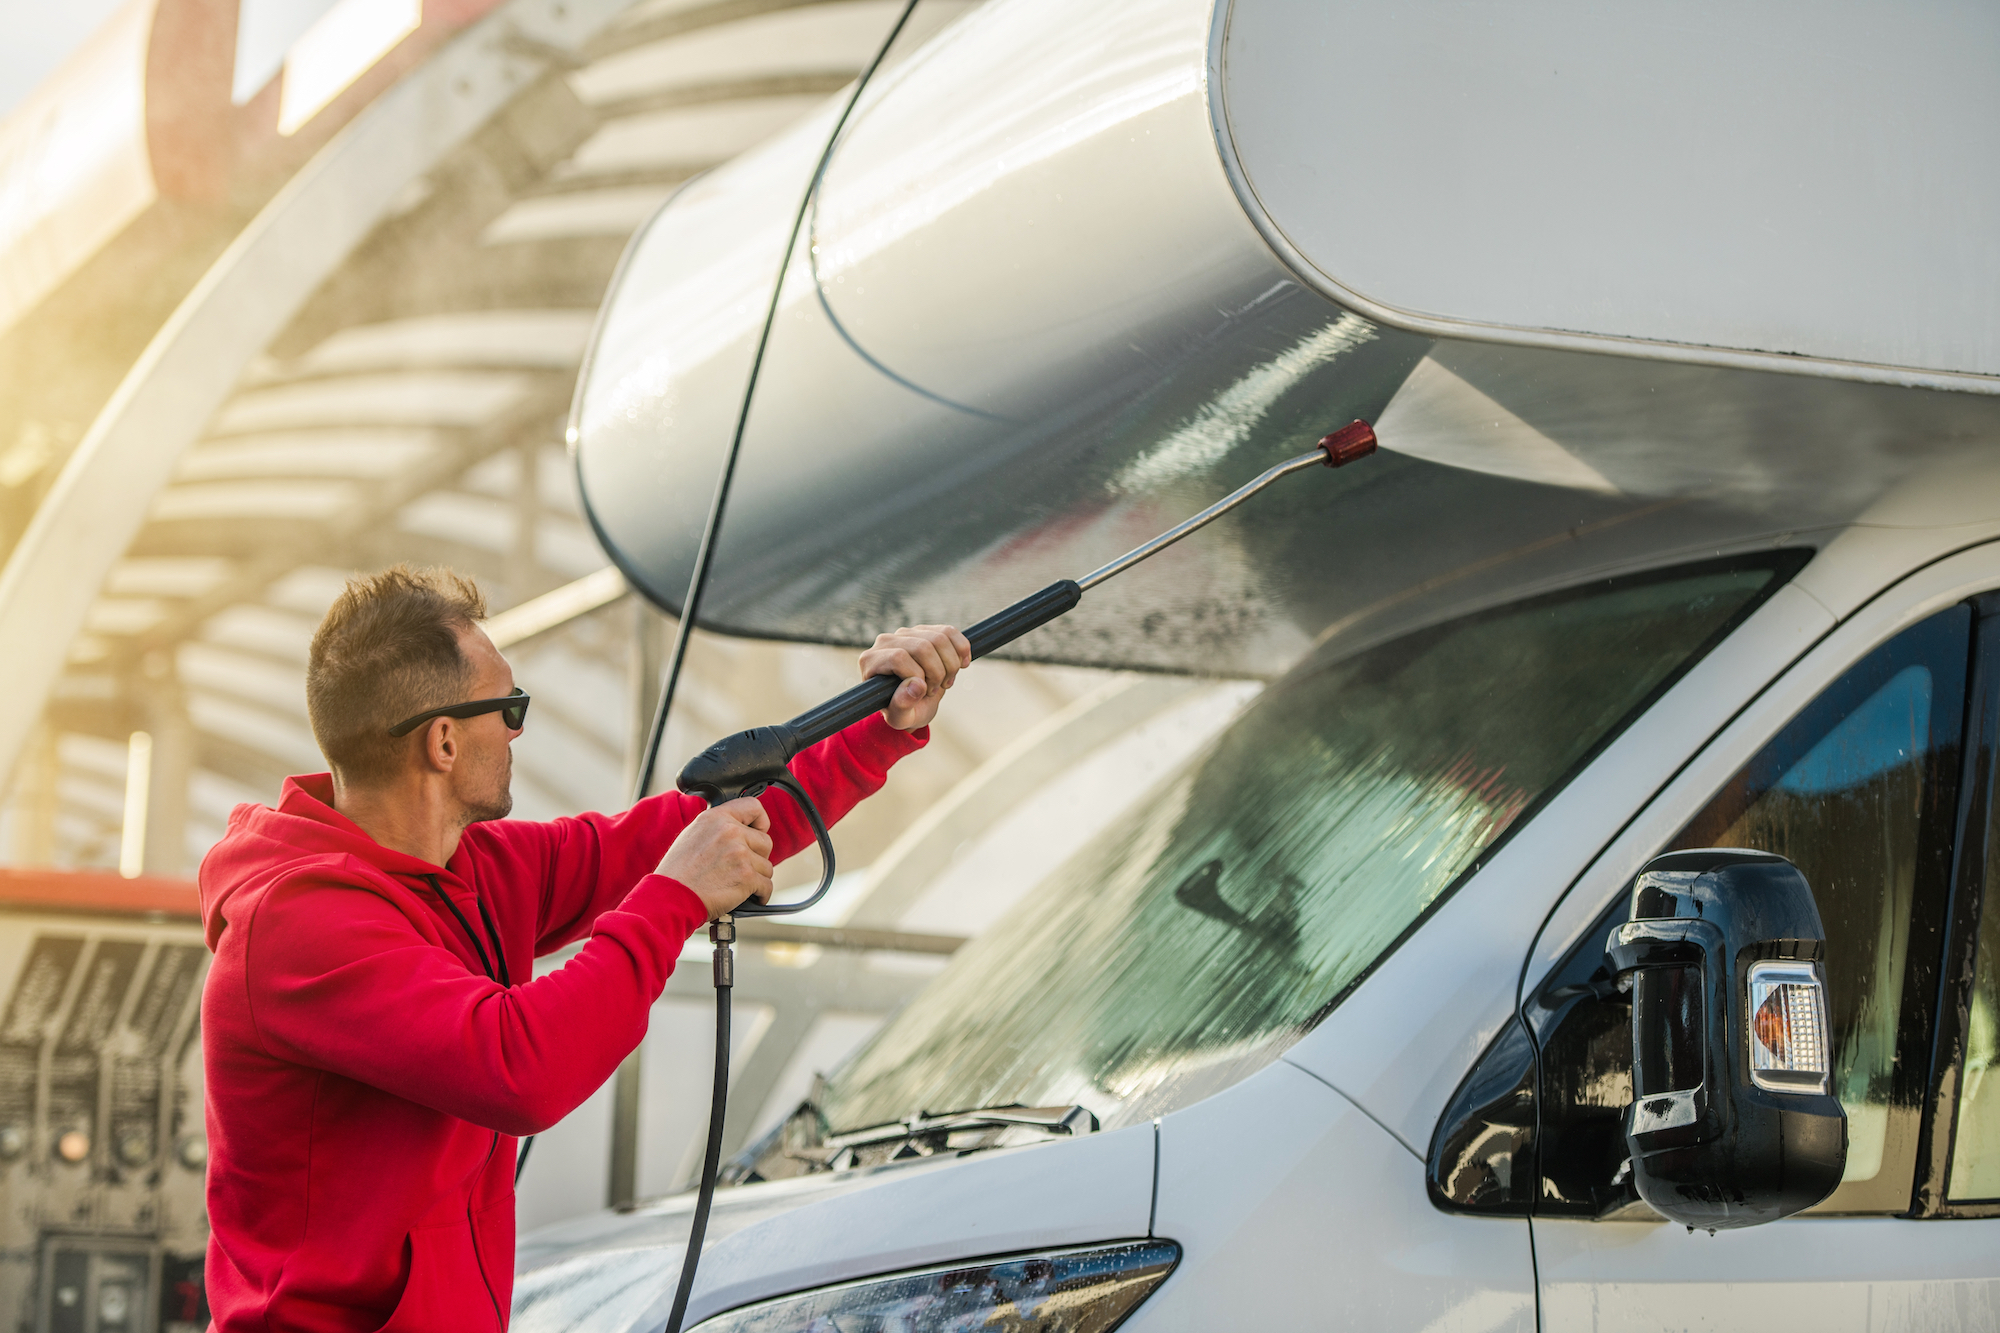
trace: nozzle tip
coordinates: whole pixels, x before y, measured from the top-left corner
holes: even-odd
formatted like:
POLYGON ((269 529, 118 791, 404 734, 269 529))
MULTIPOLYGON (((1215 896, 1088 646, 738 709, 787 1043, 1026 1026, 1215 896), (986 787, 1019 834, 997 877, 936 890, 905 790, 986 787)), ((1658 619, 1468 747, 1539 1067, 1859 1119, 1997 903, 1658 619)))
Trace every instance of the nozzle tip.
POLYGON ((1337 468, 1365 457, 1376 451, 1378 442, 1372 425, 1365 420, 1357 419, 1348 425, 1323 437, 1317 446, 1326 453, 1326 466, 1337 468))

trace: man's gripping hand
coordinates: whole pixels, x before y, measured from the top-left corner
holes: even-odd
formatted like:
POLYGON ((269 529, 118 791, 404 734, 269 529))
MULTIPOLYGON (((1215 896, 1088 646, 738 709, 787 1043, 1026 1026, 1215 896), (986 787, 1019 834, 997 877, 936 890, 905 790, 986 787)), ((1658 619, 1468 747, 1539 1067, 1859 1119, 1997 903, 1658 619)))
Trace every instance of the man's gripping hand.
POLYGON ((773 889, 769 819, 759 800, 743 796, 702 812, 681 831, 660 863, 657 872, 685 884, 701 898, 712 919, 735 909, 751 897, 767 902, 773 889))
POLYGON ((875 645, 861 654, 859 662, 862 678, 880 675, 897 675, 904 679, 884 711, 890 726, 906 732, 926 726, 934 719, 945 691, 952 686, 959 671, 973 660, 970 646, 964 635, 950 626, 924 625, 878 636, 875 645))

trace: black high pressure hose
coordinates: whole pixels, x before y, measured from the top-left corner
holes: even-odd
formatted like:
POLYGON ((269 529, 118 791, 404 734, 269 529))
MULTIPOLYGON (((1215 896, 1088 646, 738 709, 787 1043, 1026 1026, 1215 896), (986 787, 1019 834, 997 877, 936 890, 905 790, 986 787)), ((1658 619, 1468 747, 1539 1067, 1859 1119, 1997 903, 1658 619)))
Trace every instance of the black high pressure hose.
POLYGON ((732 437, 698 548, 660 695, 635 779, 633 801, 643 799, 650 790, 670 708, 711 568, 716 539, 732 483, 754 397, 782 293, 783 283, 798 237, 844 129, 857 102, 917 7, 918 0, 907 0, 876 53, 859 76, 835 122, 790 227, 749 370, 732 437))
MULTIPOLYGON (((713 560, 713 554, 790 262, 801 230, 847 122, 863 92, 913 14, 919 0, 907 0, 873 57, 862 71, 834 123, 789 230, 748 374, 735 426, 700 541, 650 731, 636 771, 633 801, 644 799, 650 789, 669 714, 713 560)), ((665 1333, 681 1333, 716 1186, 727 1101, 733 971, 734 923, 727 917, 710 928, 715 945, 716 1039, 710 1116, 701 1178, 690 1235, 665 1333)), ((808 814, 828 860, 823 884, 831 879, 830 845, 817 814, 800 789, 792 791, 808 814)))

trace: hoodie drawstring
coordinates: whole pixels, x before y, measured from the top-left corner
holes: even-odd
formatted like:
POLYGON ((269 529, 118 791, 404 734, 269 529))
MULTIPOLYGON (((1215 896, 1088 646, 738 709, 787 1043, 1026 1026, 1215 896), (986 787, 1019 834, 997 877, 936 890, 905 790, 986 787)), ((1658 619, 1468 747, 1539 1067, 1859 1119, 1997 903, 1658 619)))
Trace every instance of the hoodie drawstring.
MULTIPOLYGON (((493 921, 483 901, 475 894, 475 900, 498 966, 498 975, 467 918, 441 886, 438 875, 424 875, 434 892, 445 904, 464 930, 479 958, 486 975, 504 987, 511 988, 511 976, 493 921)), ((528 1135, 520 1142, 513 1182, 518 1186, 528 1155, 536 1136, 528 1135)))
POLYGON ((441 887, 439 877, 435 875, 423 875, 425 879, 461 925, 479 958, 484 974, 504 987, 512 987, 509 970, 492 920, 483 902, 475 896, 475 901, 487 933, 487 942, 493 946, 493 957, 499 963, 497 972, 485 949, 464 913, 441 887))
POLYGON ((499 972, 499 983, 504 987, 511 987, 511 979, 507 963, 497 937, 497 930, 482 900, 475 895, 475 903, 480 913, 489 940, 493 945, 499 972))

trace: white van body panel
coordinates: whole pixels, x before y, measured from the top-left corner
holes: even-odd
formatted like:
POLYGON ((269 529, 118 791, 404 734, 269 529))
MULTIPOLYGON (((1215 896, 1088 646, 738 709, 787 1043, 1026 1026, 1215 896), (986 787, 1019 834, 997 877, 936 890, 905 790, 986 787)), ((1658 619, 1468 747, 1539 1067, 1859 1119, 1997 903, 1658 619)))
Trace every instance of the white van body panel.
POLYGON ((1810 1329, 1817 1333, 1949 1333, 2000 1326, 2000 1276, 1996 1276, 1995 1252, 2000 1245, 2000 1218, 1919 1223, 1892 1217, 1802 1217, 1712 1235, 1674 1225, 1538 1218, 1533 1225, 1541 1288, 1543 1333, 1673 1333, 1692 1328, 1759 1333, 1780 1329, 1810 1329))
POLYGON ((1156 1233, 1185 1247, 1180 1267, 1121 1328, 1124 1333, 1209 1333, 1233 1329, 1448 1329, 1458 1333, 1532 1333, 1535 1327, 1534 1272, 1526 1219, 1488 1219, 1445 1214, 1426 1198, 1423 1161, 1336 1091, 1281 1061, 1205 1102, 1163 1117, 1156 1233))
POLYGON ((1813 595, 1838 617, 1849 616, 1884 587, 1884 576, 1907 571, 2000 536, 2000 449, 1988 448, 1934 461, 1892 488, 1827 543, 1795 580, 1793 585, 1813 595))

